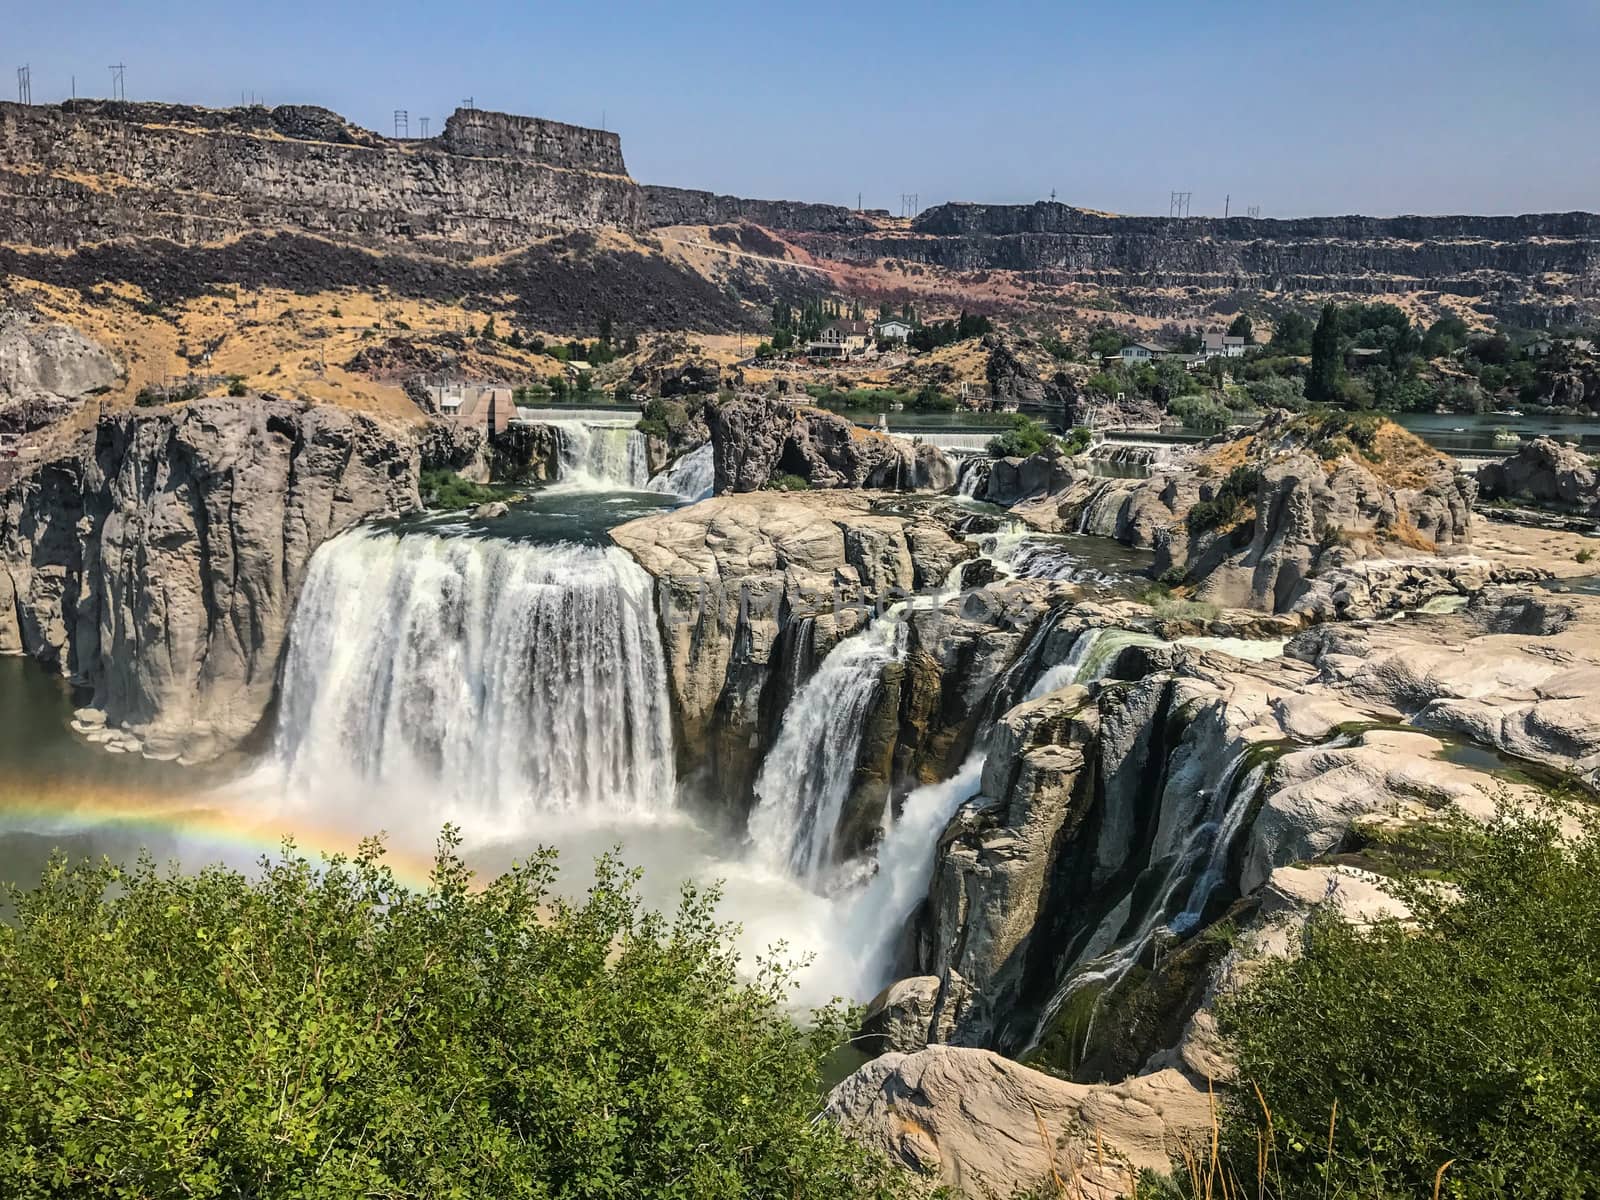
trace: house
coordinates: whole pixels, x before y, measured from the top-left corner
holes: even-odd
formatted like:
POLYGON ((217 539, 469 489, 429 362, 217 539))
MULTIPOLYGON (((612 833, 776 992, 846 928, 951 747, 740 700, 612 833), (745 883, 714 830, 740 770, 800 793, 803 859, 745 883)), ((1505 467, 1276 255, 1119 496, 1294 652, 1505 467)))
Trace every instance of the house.
POLYGON ((817 339, 807 344, 806 351, 809 356, 822 357, 850 358, 864 353, 873 346, 871 326, 866 321, 846 320, 835 320, 821 330, 817 339))
POLYGON ((1201 353, 1206 360, 1221 357, 1234 358, 1241 357, 1245 354, 1247 346, 1246 340, 1241 336, 1232 336, 1215 332, 1207 332, 1202 335, 1201 353))
POLYGON ((908 321, 898 318, 892 318, 879 322, 875 327, 876 338, 883 341, 906 342, 913 330, 913 326, 908 321))
POLYGON ((1134 366, 1143 365, 1166 356, 1168 352, 1165 348, 1148 343, 1131 343, 1123 347, 1118 354, 1124 366, 1134 366))

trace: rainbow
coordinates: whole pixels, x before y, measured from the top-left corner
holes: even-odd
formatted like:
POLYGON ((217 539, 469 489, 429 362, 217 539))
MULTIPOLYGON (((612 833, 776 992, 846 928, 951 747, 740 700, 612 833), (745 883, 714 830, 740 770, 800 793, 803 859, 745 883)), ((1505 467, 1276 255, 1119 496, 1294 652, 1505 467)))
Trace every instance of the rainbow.
MULTIPOLYGON (((354 853, 362 838, 381 830, 354 831, 323 822, 304 812, 273 812, 230 795, 226 785, 207 791, 176 796, 170 791, 111 784, 51 779, 30 781, 0 780, 0 834, 28 834, 47 840, 51 835, 74 840, 83 835, 111 844, 110 856, 132 858, 140 847, 178 847, 182 867, 192 870, 215 862, 246 870, 264 856, 277 858, 288 839, 305 857, 354 853)), ((432 855, 386 838, 385 861, 406 886, 425 887, 432 865, 432 855)))

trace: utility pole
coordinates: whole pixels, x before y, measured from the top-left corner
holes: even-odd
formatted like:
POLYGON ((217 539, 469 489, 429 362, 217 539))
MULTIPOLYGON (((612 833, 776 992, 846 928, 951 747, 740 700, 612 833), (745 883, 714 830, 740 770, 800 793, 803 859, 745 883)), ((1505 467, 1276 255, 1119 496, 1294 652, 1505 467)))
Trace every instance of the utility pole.
POLYGON ((1187 191, 1172 191, 1170 195, 1169 208, 1169 217, 1175 219, 1188 217, 1192 193, 1187 191))
POLYGON ((1252 219, 1259 219, 1261 215, 1261 210, 1259 205, 1247 207, 1247 216, 1252 219))
POLYGON ((1225 221, 1230 216, 1231 208, 1231 194, 1228 194, 1225 198, 1225 221))
POLYGON ((397 140, 404 138, 409 139, 409 114, 407 109, 393 109, 394 136, 397 140))
POLYGON ((125 64, 120 62, 109 66, 112 83, 112 100, 125 100, 125 64))
POLYGON ((26 65, 17 67, 18 95, 18 103, 22 105, 31 105, 31 68, 26 65))
POLYGON ((425 140, 430 136, 430 118, 426 116, 419 117, 420 137, 425 140))

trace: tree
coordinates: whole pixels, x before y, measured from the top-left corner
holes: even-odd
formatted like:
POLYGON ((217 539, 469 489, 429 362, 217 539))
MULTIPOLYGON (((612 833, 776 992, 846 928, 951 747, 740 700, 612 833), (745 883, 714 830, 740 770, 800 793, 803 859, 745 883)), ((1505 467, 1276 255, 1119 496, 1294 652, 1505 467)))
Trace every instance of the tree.
POLYGON ((1266 1135, 1262 1104, 1272 1113, 1274 1196, 1448 1197, 1593 1196, 1600 1181, 1600 944, 1600 825, 1587 807, 1531 814, 1504 806, 1487 829, 1457 824, 1407 839, 1385 861, 1414 864, 1385 885, 1412 915, 1353 926, 1324 910, 1313 916, 1293 959, 1271 962, 1217 1006, 1220 1025, 1232 1046, 1240 1081, 1225 1130, 1230 1159, 1254 1195, 1259 1135, 1266 1135), (1582 832, 1564 836, 1557 813, 1582 832))
POLYGON ((1464 320, 1457 316, 1449 315, 1440 318, 1431 324, 1423 337, 1422 352, 1426 357, 1435 358, 1449 355, 1466 344, 1469 334, 1468 328, 1464 320))
POLYGON ((1116 355, 1129 340, 1118 330, 1108 327, 1102 327, 1092 332, 1088 340, 1088 350, 1096 359, 1116 355))
POLYGON ((576 903, 554 895, 555 853, 545 850, 480 888, 457 854, 459 838, 447 828, 425 890, 402 887, 370 841, 354 856, 314 865, 288 847, 253 879, 216 866, 194 875, 160 873, 147 858, 131 870, 52 860, 37 890, 9 892, 16 917, 0 927, 0 1179, 18 1200, 65 1196, 217 1197, 486 1196, 534 1199, 615 1196, 838 1200, 905 1195, 910 1181, 816 1116, 819 1061, 844 1028, 835 1011, 806 1033, 788 1017, 791 971, 769 962, 744 979, 714 914, 718 893, 686 885, 674 916, 646 911, 637 893, 638 875, 603 857, 586 898, 576 903))
POLYGON ((1303 356, 1311 352, 1313 328, 1311 321, 1301 312, 1291 309, 1278 318, 1269 347, 1280 355, 1303 356))
POLYGON ((1228 336, 1243 338, 1246 344, 1254 344, 1254 338, 1253 323, 1248 314, 1241 312, 1230 325, 1227 331, 1228 336))
POLYGON ((1325 305, 1311 339, 1312 362, 1306 385, 1306 397, 1312 404, 1333 405, 1339 402, 1343 368, 1338 309, 1333 303, 1325 305))
POLYGON ((495 317, 492 315, 487 318, 481 335, 484 340, 493 341, 498 340, 498 335, 496 329, 495 317))
POLYGON ((1044 425, 1023 414, 1013 414, 1009 417, 1010 429, 988 442, 988 454, 992 457, 1027 457, 1037 453, 1054 443, 1055 439, 1044 425))

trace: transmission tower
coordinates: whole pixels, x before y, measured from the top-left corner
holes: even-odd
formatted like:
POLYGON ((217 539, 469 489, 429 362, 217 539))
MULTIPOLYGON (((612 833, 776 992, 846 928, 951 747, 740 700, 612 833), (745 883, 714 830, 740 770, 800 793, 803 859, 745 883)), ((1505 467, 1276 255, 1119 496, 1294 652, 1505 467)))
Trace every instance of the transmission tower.
POLYGON ((393 109, 394 135, 395 139, 409 138, 409 117, 408 110, 402 109, 393 109))
POLYGON ((1247 208, 1247 217, 1254 219, 1261 217, 1261 210, 1259 205, 1254 205, 1247 208))
POLYGON ((1192 193, 1188 191, 1172 191, 1170 195, 1169 210, 1169 218, 1188 218, 1192 193))
POLYGON ((430 129, 430 118, 426 116, 419 117, 420 137, 425 140, 429 137, 430 129))
POLYGON ((17 68, 18 92, 18 103, 24 105, 32 105, 31 90, 31 68, 25 65, 17 68))
POLYGON ((112 100, 125 100, 125 64, 120 63, 109 66, 112 84, 112 100))

